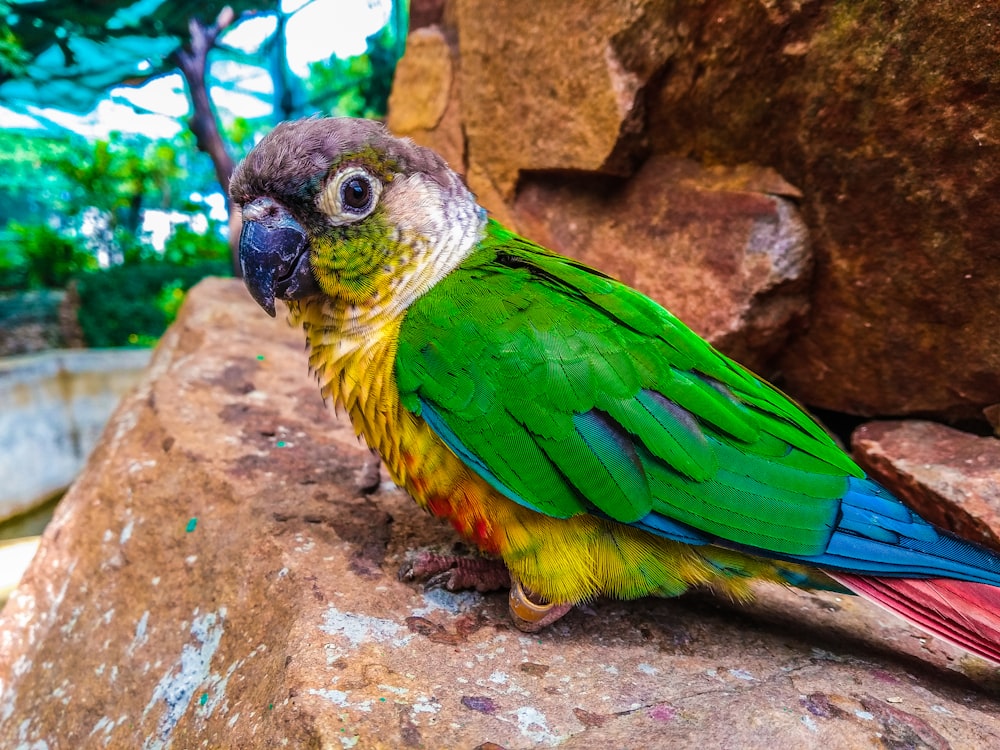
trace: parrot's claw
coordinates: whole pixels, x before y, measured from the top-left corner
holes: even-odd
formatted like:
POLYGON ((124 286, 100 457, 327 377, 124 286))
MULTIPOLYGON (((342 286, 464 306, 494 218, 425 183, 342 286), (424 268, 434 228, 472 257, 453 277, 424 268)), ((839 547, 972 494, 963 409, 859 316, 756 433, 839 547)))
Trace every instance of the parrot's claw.
POLYGON ((517 579, 511 576, 501 560, 456 554, 445 554, 428 549, 421 549, 407 554, 406 561, 399 571, 398 578, 402 581, 423 580, 425 589, 442 588, 450 591, 473 590, 484 592, 509 587, 509 612, 514 625, 523 632, 536 633, 557 621, 572 609, 572 604, 557 604, 544 601, 524 587, 517 579))
POLYGON ((516 627, 523 632, 534 633, 538 632, 560 619, 572 609, 573 604, 557 604, 549 602, 538 602, 522 585, 517 579, 512 576, 509 598, 509 612, 512 620, 516 627))

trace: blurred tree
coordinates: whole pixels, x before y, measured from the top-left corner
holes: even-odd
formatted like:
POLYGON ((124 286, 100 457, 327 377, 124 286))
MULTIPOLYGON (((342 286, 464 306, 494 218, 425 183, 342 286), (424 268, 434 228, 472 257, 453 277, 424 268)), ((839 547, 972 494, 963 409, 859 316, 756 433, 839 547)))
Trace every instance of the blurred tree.
MULTIPOLYGON (((132 0, 106 0, 100 3, 79 3, 74 0, 29 0, 5 5, 7 21, 0 35, 0 102, 27 102, 85 113, 110 87, 118 85, 137 85, 177 68, 184 76, 193 110, 188 124, 199 149, 210 155, 218 181, 225 196, 234 162, 221 135, 215 110, 210 98, 206 78, 209 53, 216 47, 219 34, 240 15, 274 10, 278 3, 271 0, 179 0, 169 3, 136 3, 132 0), (215 19, 208 24, 201 19, 215 19)), ((135 165, 128 175, 129 179, 140 178, 140 165, 135 165)))
POLYGON ((210 222, 207 231, 200 233, 193 230, 190 226, 182 224, 175 227, 173 233, 165 242, 162 258, 164 262, 185 266, 195 265, 202 262, 225 260, 227 253, 227 244, 222 238, 217 222, 210 222))
POLYGON ((45 224, 35 224, 25 225, 14 223, 9 226, 9 240, 4 244, 0 268, 8 267, 21 288, 34 289, 48 288, 53 289, 64 287, 72 276, 84 271, 97 269, 97 262, 93 255, 84 248, 81 242, 45 224))
POLYGON ((111 87, 119 85, 137 85, 177 68, 175 55, 180 50, 197 53, 198 38, 193 38, 192 23, 206 30, 212 24, 226 27, 237 17, 275 11, 278 5, 277 0, 173 0, 169 2, 136 2, 132 0, 104 0, 98 3, 81 3, 74 0, 0 0, 5 19, 0 36, 0 99, 7 101, 24 101, 71 111, 86 112, 111 87))
POLYGON ((92 207, 106 215, 111 231, 120 228, 133 234, 139 231, 144 200, 149 196, 160 196, 160 207, 169 208, 173 184, 183 175, 176 148, 164 141, 155 142, 138 136, 127 138, 113 132, 109 140, 99 140, 91 144, 81 144, 80 149, 84 153, 70 154, 54 161, 54 166, 67 178, 75 194, 69 205, 74 214, 92 207))
POLYGON ((90 142, 78 137, 29 138, 23 134, 0 131, 0 167, 6 178, 0 185, 0 227, 7 227, 0 234, 0 291, 62 286, 72 274, 97 267, 97 258, 107 263, 166 262, 183 265, 228 257, 221 223, 206 217, 205 204, 192 201, 190 196, 208 193, 213 183, 206 157, 185 143, 190 134, 176 142, 113 133, 109 139, 90 142), (160 209, 172 216, 173 230, 162 251, 156 251, 142 228, 143 213, 150 208, 160 209), (200 224, 198 231, 185 224, 193 218, 200 224))
POLYGON ((231 6, 225 6, 210 26, 192 16, 189 21, 189 39, 171 54, 172 61, 176 62, 184 77, 192 105, 192 114, 188 121, 188 125, 196 140, 198 148, 211 156, 218 181, 224 195, 228 196, 229 182, 235 163, 222 137, 217 115, 210 96, 206 77, 209 54, 216 45, 219 34, 232 24, 237 16, 231 6))

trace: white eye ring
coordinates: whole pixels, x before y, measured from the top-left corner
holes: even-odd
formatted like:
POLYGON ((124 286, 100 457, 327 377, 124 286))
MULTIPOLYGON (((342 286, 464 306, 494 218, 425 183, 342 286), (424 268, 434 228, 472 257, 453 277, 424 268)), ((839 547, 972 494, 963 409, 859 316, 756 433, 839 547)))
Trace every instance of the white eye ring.
POLYGON ((351 166, 337 173, 328 183, 319 200, 319 206, 329 217, 333 225, 343 225, 359 221, 372 213, 377 205, 381 193, 382 185, 380 181, 364 168, 357 166, 351 166))

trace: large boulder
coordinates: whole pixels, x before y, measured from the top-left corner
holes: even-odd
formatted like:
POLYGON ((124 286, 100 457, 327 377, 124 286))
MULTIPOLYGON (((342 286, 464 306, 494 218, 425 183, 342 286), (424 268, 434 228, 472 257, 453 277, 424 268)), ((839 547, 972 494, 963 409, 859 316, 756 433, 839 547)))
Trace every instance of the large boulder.
POLYGON ((516 197, 505 202, 485 164, 467 155, 461 113, 458 52, 449 29, 435 26, 414 30, 396 74, 388 120, 390 129, 438 151, 475 189, 479 200, 498 218, 545 246, 593 265, 661 302, 711 342, 749 366, 766 371, 808 312, 808 291, 812 261, 806 229, 798 210, 799 191, 770 169, 750 165, 705 167, 692 160, 668 156, 651 157, 629 181, 606 174, 570 179, 544 171, 524 173, 516 197))
POLYGON ((410 137, 423 145, 429 146, 441 154, 454 170, 464 174, 465 166, 464 137, 461 130, 460 103, 457 94, 457 51, 439 26, 429 26, 412 31, 407 40, 407 52, 398 64, 389 101, 388 125, 393 132, 410 137))
POLYGON ((0 615, 0 747, 303 748, 504 747, 813 747, 1000 747, 1000 714, 994 670, 852 597, 760 587, 757 601, 743 606, 702 592, 675 600, 596 601, 540 634, 527 636, 509 626, 505 594, 454 594, 396 580, 408 550, 427 545, 450 548, 455 536, 399 491, 380 483, 370 454, 322 402, 307 372, 301 334, 262 314, 236 280, 207 280, 192 290, 138 389, 122 402, 85 470, 63 501, 25 578, 0 615))
MULTIPOLYGON (((1000 189, 1000 69, 996 63, 1000 5, 949 0, 936 3, 865 2, 749 3, 733 0, 708 4, 679 0, 602 0, 589 4, 585 15, 574 2, 454 0, 442 16, 443 36, 453 40, 448 94, 455 117, 415 135, 427 143, 463 144, 462 168, 487 207, 516 226, 519 217, 511 209, 543 174, 548 183, 586 197, 596 175, 641 179, 640 165, 652 154, 691 158, 708 165, 756 164, 774 169, 802 191, 801 208, 817 258, 807 327, 797 329, 778 362, 787 389, 803 401, 827 409, 863 415, 917 414, 982 419, 982 408, 996 403, 1000 387, 1000 349, 993 344, 1000 322, 1000 214, 993 208, 1000 189)), ((649 195, 648 210, 670 203, 671 191, 649 195)), ((399 80, 395 101, 424 90, 399 80)), ((613 240, 619 248, 629 240, 624 232, 613 240)))

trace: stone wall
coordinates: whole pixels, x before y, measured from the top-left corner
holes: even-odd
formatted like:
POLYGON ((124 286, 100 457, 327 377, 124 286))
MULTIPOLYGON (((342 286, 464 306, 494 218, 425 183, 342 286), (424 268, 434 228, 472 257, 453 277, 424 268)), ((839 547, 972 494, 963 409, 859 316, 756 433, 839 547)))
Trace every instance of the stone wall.
POLYGON ((0 294, 0 357, 30 353, 56 348, 78 348, 84 345, 82 333, 76 317, 78 302, 75 286, 71 285, 69 290, 42 290, 0 294))

